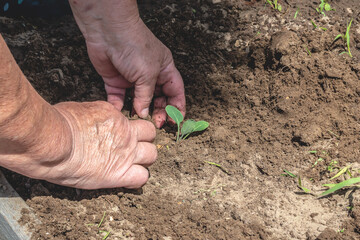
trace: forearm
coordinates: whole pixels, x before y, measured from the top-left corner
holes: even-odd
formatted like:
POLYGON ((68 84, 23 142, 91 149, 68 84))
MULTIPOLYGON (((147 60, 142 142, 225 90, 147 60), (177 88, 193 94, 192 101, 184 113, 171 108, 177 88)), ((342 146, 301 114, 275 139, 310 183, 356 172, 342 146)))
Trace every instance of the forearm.
POLYGON ((46 168, 40 168, 41 165, 50 166, 56 162, 60 161, 70 154, 72 147, 72 140, 71 131, 66 121, 58 111, 40 97, 22 73, 12 56, 0 34, 0 165, 17 172, 30 176, 33 174, 38 176, 40 171, 46 171, 46 168))
POLYGON ((109 32, 116 30, 126 30, 136 24, 140 19, 136 0, 109 0, 105 1, 93 0, 69 0, 74 16, 86 40, 95 42, 108 36, 104 32, 109 32))

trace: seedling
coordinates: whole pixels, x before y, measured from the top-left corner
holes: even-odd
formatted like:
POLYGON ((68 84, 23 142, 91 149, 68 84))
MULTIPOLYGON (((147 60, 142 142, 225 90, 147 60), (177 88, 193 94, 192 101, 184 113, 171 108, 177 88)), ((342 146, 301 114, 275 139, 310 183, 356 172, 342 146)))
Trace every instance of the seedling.
POLYGON ((280 12, 282 11, 282 7, 279 3, 278 5, 278 0, 266 0, 266 2, 270 5, 271 5, 272 8, 279 11, 280 12))
MULTIPOLYGON (((105 233, 104 237, 101 239, 106 240, 110 234, 110 231, 102 230, 100 230, 100 228, 105 219, 106 213, 107 212, 104 212, 101 220, 97 226, 98 230, 99 228, 98 233, 105 233)), ((93 226, 95 224, 86 224, 89 226, 93 226)))
POLYGON ((310 193, 310 190, 304 187, 302 184, 300 176, 298 178, 298 187, 304 191, 306 193, 310 193))
POLYGON ((358 178, 351 178, 342 182, 341 182, 337 184, 325 184, 322 186, 329 187, 331 188, 320 194, 320 197, 323 197, 332 193, 333 193, 338 190, 345 187, 350 186, 355 184, 360 183, 360 177, 356 177, 358 178))
MULTIPOLYGON (((313 24, 314 29, 318 28, 318 27, 316 24, 312 19, 311 21, 312 26, 313 24)), ((327 31, 327 28, 323 27, 319 27, 321 29, 324 31, 327 31)))
POLYGON ((339 168, 334 165, 338 164, 338 162, 334 160, 333 159, 327 167, 328 172, 333 172, 335 168, 339 168))
POLYGON ((281 174, 285 176, 289 176, 293 178, 294 178, 298 177, 296 175, 284 169, 283 171, 287 174, 281 174))
POLYGON ((324 10, 327 11, 334 11, 336 10, 332 8, 328 2, 328 0, 321 0, 321 2, 318 8, 316 8, 316 11, 319 13, 324 14, 322 15, 326 16, 324 10))
POLYGON ((294 19, 296 19, 299 12, 299 8, 298 7, 294 15, 294 19))
POLYGON ((339 177, 340 176, 348 172, 349 172, 349 168, 351 167, 351 164, 347 166, 340 170, 336 175, 329 179, 332 180, 339 177))
POLYGON ((177 125, 176 143, 183 139, 186 139, 191 133, 205 130, 209 125, 209 123, 205 121, 197 121, 190 119, 184 122, 180 131, 180 127, 181 121, 182 123, 184 119, 182 114, 177 108, 170 105, 167 105, 165 109, 170 118, 174 120, 177 125), (180 135, 181 132, 181 137, 180 135))
POLYGON ((340 38, 344 39, 343 40, 346 44, 347 48, 347 52, 345 51, 339 54, 341 55, 345 53, 349 55, 351 58, 352 56, 350 49, 350 30, 353 19, 351 19, 349 23, 347 25, 346 33, 344 34, 339 34, 335 37, 334 42, 338 40, 340 38))
POLYGON ((224 172, 229 175, 231 174, 223 167, 219 164, 212 162, 208 161, 204 161, 204 162, 209 164, 212 165, 213 165, 219 168, 224 172))

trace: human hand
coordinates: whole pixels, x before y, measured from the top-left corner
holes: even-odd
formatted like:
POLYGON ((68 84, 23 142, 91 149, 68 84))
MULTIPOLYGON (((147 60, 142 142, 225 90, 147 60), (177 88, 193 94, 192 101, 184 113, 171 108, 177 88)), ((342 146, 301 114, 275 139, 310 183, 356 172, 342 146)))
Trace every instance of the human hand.
POLYGON ((149 166, 156 160, 157 154, 156 146, 150 143, 155 137, 156 133, 153 124, 144 120, 129 121, 109 103, 100 102, 77 103, 73 102, 61 103, 54 106, 65 118, 70 126, 73 138, 72 150, 70 155, 66 159, 39 167, 44 168, 48 167, 47 171, 42 171, 42 176, 31 176, 36 178, 40 178, 56 184, 85 189, 112 188, 118 187, 137 188, 145 184, 149 176, 149 171, 145 168, 149 166))
POLYGON ((134 87, 134 93, 133 108, 138 115, 143 118, 147 116, 149 112, 149 107, 153 97, 155 94, 154 103, 153 119, 157 127, 161 127, 166 120, 166 114, 165 109, 166 105, 172 105, 176 107, 185 115, 185 98, 183 81, 179 72, 175 66, 170 50, 159 41, 146 26, 138 15, 136 1, 130 0, 124 1, 77 1, 77 5, 74 1, 70 1, 75 18, 86 40, 87 47, 89 56, 95 68, 104 80, 109 102, 111 103, 119 110, 123 109, 126 88, 134 87))

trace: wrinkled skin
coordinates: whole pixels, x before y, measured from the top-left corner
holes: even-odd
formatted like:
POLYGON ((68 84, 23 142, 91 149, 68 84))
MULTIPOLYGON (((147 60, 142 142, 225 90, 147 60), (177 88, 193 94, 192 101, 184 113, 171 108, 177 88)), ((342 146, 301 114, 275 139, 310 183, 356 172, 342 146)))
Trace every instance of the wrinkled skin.
POLYGON ((109 101, 119 110, 123 109, 126 88, 134 87, 134 93, 133 108, 140 117, 145 118, 149 113, 149 107, 154 95, 154 109, 152 117, 157 128, 161 127, 167 119, 165 109, 166 105, 172 105, 176 107, 185 115, 185 101, 184 86, 182 78, 179 72, 176 68, 170 50, 154 36, 152 32, 148 29, 139 16, 137 8, 136 1, 132 0, 102 2, 93 0, 86 1, 70 1, 71 6, 76 20, 85 38, 89 56, 96 70, 103 78, 109 101), (116 11, 119 14, 111 14, 116 11))
POLYGON ((145 184, 149 176, 148 170, 144 167, 150 166, 155 160, 157 156, 156 146, 150 143, 155 137, 155 128, 153 124, 144 120, 129 121, 111 105, 105 102, 77 103, 70 102, 58 104, 55 107, 67 120, 72 131, 73 139, 73 147, 69 158, 52 167, 44 177, 48 181, 62 185, 86 189, 109 188, 117 187, 136 188, 140 187, 145 184))

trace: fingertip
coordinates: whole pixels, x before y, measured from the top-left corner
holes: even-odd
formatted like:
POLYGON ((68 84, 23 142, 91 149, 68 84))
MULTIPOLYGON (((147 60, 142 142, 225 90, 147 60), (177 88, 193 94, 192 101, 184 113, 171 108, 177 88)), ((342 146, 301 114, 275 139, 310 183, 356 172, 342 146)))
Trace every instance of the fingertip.
POLYGON ((125 187, 123 188, 133 189, 140 188, 144 185, 145 185, 149 178, 149 171, 145 168, 139 165, 132 165, 128 170, 119 180, 121 183, 119 187, 125 187))

